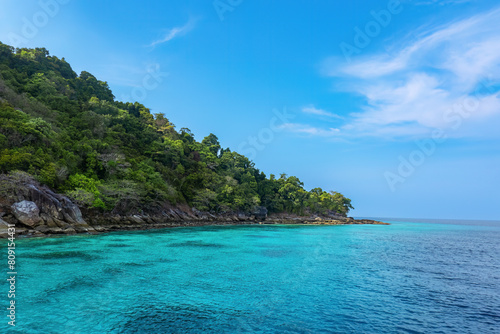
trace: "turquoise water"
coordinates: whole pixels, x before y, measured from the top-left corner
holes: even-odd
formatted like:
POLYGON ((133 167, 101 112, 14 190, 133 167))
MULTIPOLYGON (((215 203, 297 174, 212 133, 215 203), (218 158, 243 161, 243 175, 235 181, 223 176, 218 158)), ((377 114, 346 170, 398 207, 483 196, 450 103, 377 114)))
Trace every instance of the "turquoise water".
MULTIPOLYGON (((175 228, 154 231, 113 233, 100 235, 20 240, 17 244, 18 275, 16 297, 17 313, 15 333, 318 333, 500 333, 500 223, 433 224, 394 221, 391 226, 358 225, 340 226, 256 226, 175 228)), ((0 332, 7 328, 8 317, 1 316, 0 332)), ((2 293, 2 306, 7 305, 7 297, 2 293)), ((2 252, 2 263, 6 263, 6 252, 2 252)), ((2 285, 2 291, 8 290, 7 285, 2 285)))

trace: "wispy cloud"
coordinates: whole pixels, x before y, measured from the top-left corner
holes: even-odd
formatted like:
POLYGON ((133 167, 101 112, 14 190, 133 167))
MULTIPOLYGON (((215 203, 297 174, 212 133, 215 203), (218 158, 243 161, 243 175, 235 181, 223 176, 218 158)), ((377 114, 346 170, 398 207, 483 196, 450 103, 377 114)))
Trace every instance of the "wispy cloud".
POLYGON ((332 118, 343 119, 343 117, 334 113, 329 112, 322 109, 316 108, 315 106, 311 105, 307 106, 302 108, 302 112, 309 114, 321 116, 331 117, 332 118))
POLYGON ((151 43, 149 46, 154 47, 156 46, 170 41, 177 37, 184 35, 194 29, 196 22, 197 21, 193 19, 189 19, 183 26, 177 27, 172 28, 167 31, 163 38, 157 40, 151 43))
POLYGON ((322 128, 311 126, 306 124, 294 123, 286 123, 282 125, 281 124, 280 128, 287 131, 297 133, 311 135, 315 136, 330 137, 338 135, 340 130, 336 128, 322 128))
POLYGON ((401 43, 390 49, 394 51, 390 54, 374 54, 346 64, 334 58, 326 59, 322 68, 323 74, 336 78, 340 86, 352 93, 363 96, 367 103, 356 112, 352 114, 339 131, 346 135, 405 136, 426 135, 434 128, 446 129, 455 126, 448 117, 455 109, 457 113, 473 100, 474 110, 466 117, 477 126, 474 135, 482 135, 480 123, 500 119, 500 100, 497 89, 491 88, 500 83, 500 8, 488 12, 444 25, 424 32, 415 39, 401 43))

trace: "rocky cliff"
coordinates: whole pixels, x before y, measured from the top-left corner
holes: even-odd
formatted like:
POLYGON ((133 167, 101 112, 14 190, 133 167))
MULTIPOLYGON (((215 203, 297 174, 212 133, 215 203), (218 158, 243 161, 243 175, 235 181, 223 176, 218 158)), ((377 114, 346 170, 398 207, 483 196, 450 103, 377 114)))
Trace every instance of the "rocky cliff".
POLYGON ((109 231, 145 229, 184 226, 251 224, 385 224, 380 222, 367 220, 359 220, 333 215, 326 217, 311 216, 305 217, 283 214, 268 216, 266 208, 258 207, 251 213, 233 213, 218 215, 200 211, 184 206, 156 205, 149 209, 136 214, 114 212, 108 213, 96 210, 81 208, 64 195, 58 194, 27 176, 20 175, 15 179, 0 174, 0 237, 6 238, 8 224, 16 224, 16 236, 47 236, 61 234, 87 233, 92 234, 109 231))

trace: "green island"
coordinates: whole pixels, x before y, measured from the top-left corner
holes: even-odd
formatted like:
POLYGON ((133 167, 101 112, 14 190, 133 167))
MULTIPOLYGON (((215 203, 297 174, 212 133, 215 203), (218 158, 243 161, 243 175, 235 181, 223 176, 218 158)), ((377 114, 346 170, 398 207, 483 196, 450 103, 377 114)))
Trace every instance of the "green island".
POLYGON ((299 178, 284 174, 267 176, 246 157, 228 148, 222 148, 215 134, 210 134, 198 142, 188 128, 177 129, 162 113, 152 114, 148 108, 139 103, 117 101, 107 83, 84 71, 77 75, 66 61, 50 54, 45 48, 14 48, 0 42, 0 235, 6 237, 9 224, 16 224, 16 232, 21 235, 36 236, 59 234, 88 233, 127 229, 144 229, 161 227, 212 224, 281 223, 333 224, 382 223, 369 220, 355 220, 346 216, 352 207, 351 200, 340 193, 317 188, 307 191, 299 178))

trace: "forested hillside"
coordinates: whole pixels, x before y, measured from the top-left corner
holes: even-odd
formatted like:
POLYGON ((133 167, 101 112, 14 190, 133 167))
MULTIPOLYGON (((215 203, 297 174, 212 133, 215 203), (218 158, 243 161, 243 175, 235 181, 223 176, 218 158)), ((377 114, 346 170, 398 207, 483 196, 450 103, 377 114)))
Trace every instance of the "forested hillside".
MULTIPOLYGON (((335 212, 345 215, 351 208, 351 201, 337 192, 326 192, 319 188, 306 191, 298 177, 284 175, 267 177, 246 157, 221 146, 216 136, 211 133, 198 143, 188 128, 177 129, 163 114, 151 114, 149 109, 140 103, 116 101, 107 83, 99 80, 86 71, 77 75, 66 61, 50 55, 46 48, 16 49, 0 42, 0 173, 10 175, 12 179, 23 176, 21 172, 29 173, 40 182, 72 198, 80 205, 110 211, 126 208, 137 210, 151 206, 187 204, 200 210, 221 213, 241 211, 247 212, 258 206, 264 206, 271 212, 283 212, 303 214, 335 212)), ((5 186, 0 192, 0 196, 8 196, 5 186)))

